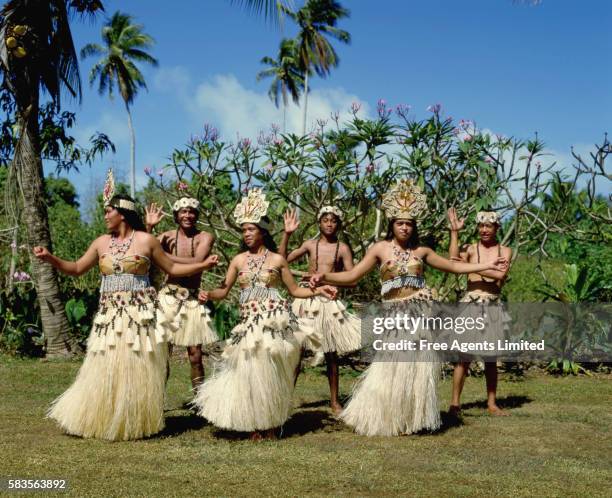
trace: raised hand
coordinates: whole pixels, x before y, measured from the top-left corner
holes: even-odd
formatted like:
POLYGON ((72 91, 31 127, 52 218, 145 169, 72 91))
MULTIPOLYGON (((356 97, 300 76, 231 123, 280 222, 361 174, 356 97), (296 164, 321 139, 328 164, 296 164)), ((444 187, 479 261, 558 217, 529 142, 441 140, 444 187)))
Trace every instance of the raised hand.
POLYGON ((145 208, 145 226, 152 228, 158 224, 162 220, 165 215, 162 210, 162 207, 157 205, 155 202, 145 208))
POLYGON ((449 222, 450 229, 453 231, 460 231, 464 226, 465 219, 463 218, 459 219, 455 207, 448 208, 447 214, 449 222))
POLYGON ((211 268, 212 268, 217 265, 219 261, 219 257, 216 255, 211 255, 206 258, 204 262, 206 271, 207 270, 211 268))
POLYGON ((317 287, 315 293, 316 291, 316 294, 322 295, 330 299, 336 299, 338 291, 336 287, 328 285, 322 285, 324 286, 317 287))
POLYGON ((202 303, 204 303, 208 301, 209 299, 209 292, 204 290, 200 290, 198 296, 198 301, 202 303))
POLYGON ((299 225, 299 221, 297 217, 297 214, 295 209, 289 210, 284 213, 284 231, 289 235, 293 233, 298 229, 299 225))
POLYGON ((47 248, 40 246, 35 246, 33 249, 34 256, 43 261, 46 261, 48 257, 49 257, 51 253, 49 252, 47 248))

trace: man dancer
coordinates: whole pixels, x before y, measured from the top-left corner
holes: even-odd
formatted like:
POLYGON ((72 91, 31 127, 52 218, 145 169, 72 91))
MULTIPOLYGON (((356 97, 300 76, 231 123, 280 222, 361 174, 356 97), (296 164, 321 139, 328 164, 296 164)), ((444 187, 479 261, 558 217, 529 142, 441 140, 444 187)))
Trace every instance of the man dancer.
MULTIPOLYGON (((501 245, 497 240, 497 232, 500 226, 499 219, 497 213, 482 211, 477 214, 476 219, 478 227, 479 241, 474 244, 466 244, 460 248, 458 234, 464 225, 464 219, 458 219, 455 208, 449 208, 448 213, 450 228, 450 235, 449 258, 472 263, 493 261, 501 256, 510 262, 512 255, 512 251, 509 247, 501 245)), ((500 293, 508 271, 507 266, 505 271, 488 270, 475 274, 468 274, 467 291, 460 302, 495 303, 500 302, 500 293)), ((497 368, 496 361, 485 361, 485 373, 487 392, 487 405, 489 414, 497 416, 504 416, 509 414, 500 409, 496 402, 497 380, 497 368)), ((460 398, 470 361, 461 361, 455 365, 453 376, 451 404, 448 412, 453 415, 460 415, 460 398)))
MULTIPOLYGON (((191 365, 191 377, 192 387, 196 388, 204 379, 204 370, 202 360, 202 345, 214 342, 218 339, 213 327, 208 309, 197 301, 202 273, 181 278, 168 277, 164 285, 158 294, 157 327, 161 327, 170 337, 170 344, 187 347, 188 354, 191 365)), ((157 237, 164 250, 172 260, 182 263, 188 263, 204 261, 211 251, 215 239, 211 234, 198 230, 196 224, 199 213, 199 203, 195 198, 183 197, 174 203, 173 208, 174 221, 177 225, 176 229, 164 232, 157 237)), ((164 216, 160 207, 153 203, 146 210, 146 221, 147 231, 151 232, 164 216)))
MULTIPOLYGON (((338 399, 339 382, 338 365, 338 355, 357 350, 361 347, 361 337, 360 322, 357 317, 347 312, 345 306, 339 301, 317 296, 307 299, 294 299, 293 310, 298 317, 311 318, 314 322, 315 332, 321 336, 321 350, 325 355, 330 392, 330 405, 335 415, 339 414, 343 408, 338 399)), ((308 274, 322 272, 334 272, 353 269, 352 253, 348 245, 338 240, 338 233, 341 228, 342 218, 342 211, 334 206, 324 206, 318 214, 320 237, 315 240, 309 240, 287 255, 289 237, 299 226, 295 211, 285 212, 283 237, 278 251, 290 263, 307 254, 309 259, 308 274)), ((300 285, 308 286, 309 276, 304 276, 300 285)))

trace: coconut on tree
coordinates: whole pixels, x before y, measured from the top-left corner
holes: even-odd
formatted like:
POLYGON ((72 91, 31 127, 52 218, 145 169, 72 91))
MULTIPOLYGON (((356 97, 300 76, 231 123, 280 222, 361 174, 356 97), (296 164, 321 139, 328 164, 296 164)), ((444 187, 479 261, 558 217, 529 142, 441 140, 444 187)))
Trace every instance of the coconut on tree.
POLYGON ((263 57, 260 62, 270 67, 259 72, 256 77, 258 81, 264 78, 272 77, 273 79, 268 92, 269 97, 277 108, 279 107, 279 97, 282 98, 283 108, 283 133, 286 133, 286 119, 288 100, 289 95, 295 104, 299 103, 300 93, 304 86, 304 78, 299 68, 299 64, 296 39, 283 39, 280 43, 277 59, 270 57, 263 57))
POLYGON ((137 66, 139 62, 157 66, 159 62, 145 51, 154 45, 154 39, 142 31, 144 26, 133 23, 133 16, 117 11, 105 24, 101 30, 103 45, 92 43, 87 44, 81 51, 82 59, 92 56, 102 56, 93 66, 89 75, 89 81, 92 86, 97 79, 100 96, 107 93, 112 100, 116 85, 126 108, 131 141, 130 170, 130 195, 135 199, 135 135, 130 108, 140 88, 147 89, 145 78, 137 66))

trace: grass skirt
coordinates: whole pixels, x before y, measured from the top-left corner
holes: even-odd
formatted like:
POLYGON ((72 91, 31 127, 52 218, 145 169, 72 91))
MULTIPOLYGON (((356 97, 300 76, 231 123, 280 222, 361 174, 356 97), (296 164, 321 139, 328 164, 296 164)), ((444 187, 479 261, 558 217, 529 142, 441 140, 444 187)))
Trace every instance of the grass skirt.
POLYGON ((197 289, 193 290, 172 284, 167 284, 160 291, 158 295, 158 305, 156 319, 156 327, 169 336, 169 342, 179 346, 192 346, 209 344, 217 341, 218 337, 214 329, 208 308, 197 300, 197 289))
POLYGON ((155 290, 150 289, 145 291, 119 292, 103 295, 89 337, 86 357, 73 384, 49 407, 48 416, 56 421, 66 433, 87 438, 97 438, 113 441, 139 439, 159 432, 164 426, 163 410, 167 354, 168 349, 163 335, 156 334, 154 326, 155 290))
POLYGON ((321 344, 319 348, 308 341, 304 344, 310 349, 327 353, 332 352, 343 354, 358 350, 361 346, 361 322, 356 316, 346 311, 344 304, 338 300, 332 300, 324 296, 316 296, 306 299, 295 299, 292 306, 294 313, 299 317, 312 320, 314 329, 319 337, 321 344))
MULTIPOLYGON (((409 360, 404 352, 386 352, 383 357, 376 357, 356 383, 351 398, 340 417, 346 424, 354 428, 357 433, 369 436, 393 436, 414 433, 424 430, 435 430, 440 427, 441 421, 437 393, 440 363, 434 352, 419 351, 409 360)), ((429 301, 433 299, 430 289, 425 288, 402 301, 429 301)), ((418 331, 412 339, 426 338, 427 331, 418 331)))
POLYGON ((294 384, 294 375, 300 356, 300 345, 293 333, 300 327, 300 323, 290 311, 287 302, 283 300, 266 299, 259 301, 249 301, 241 305, 241 321, 233 330, 224 350, 222 361, 216 365, 213 375, 199 387, 193 403, 201 415, 218 427, 236 431, 252 431, 269 429, 281 426, 289 418, 294 384))

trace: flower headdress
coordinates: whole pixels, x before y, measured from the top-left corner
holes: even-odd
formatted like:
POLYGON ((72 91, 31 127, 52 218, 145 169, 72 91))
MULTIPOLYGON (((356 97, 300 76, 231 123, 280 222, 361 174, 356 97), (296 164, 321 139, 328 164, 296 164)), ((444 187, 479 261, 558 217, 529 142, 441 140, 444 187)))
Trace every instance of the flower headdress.
POLYGON ((176 212, 183 208, 191 208, 199 212, 200 204, 198 200, 194 198, 188 197, 182 197, 173 204, 173 211, 176 212))
POLYGON ((319 210, 317 219, 320 219, 325 214, 332 214, 336 216, 341 222, 343 218, 343 214, 342 212, 338 207, 330 205, 326 205, 328 206, 324 206, 319 210))
POLYGON ((499 225, 499 217, 498 213, 494 212, 486 211, 479 211, 476 216, 476 220, 477 224, 484 223, 488 223, 495 224, 499 225))
POLYGON ((262 219, 267 213, 269 203, 265 198, 265 194, 258 188, 253 188, 248 193, 235 208, 233 215, 238 224, 251 223, 267 230, 270 229, 269 223, 262 219))
POLYGON ((105 207, 110 206, 117 208, 125 209, 136 212, 136 207, 134 202, 130 200, 126 199, 116 199, 112 201, 115 194, 115 184, 114 177, 112 169, 108 169, 107 178, 104 186, 103 193, 103 201, 105 207))
POLYGON ((382 207, 388 219, 410 219, 414 220, 420 218, 427 210, 426 197, 419 186, 418 186, 410 179, 402 179, 389 191, 383 195, 382 207))

